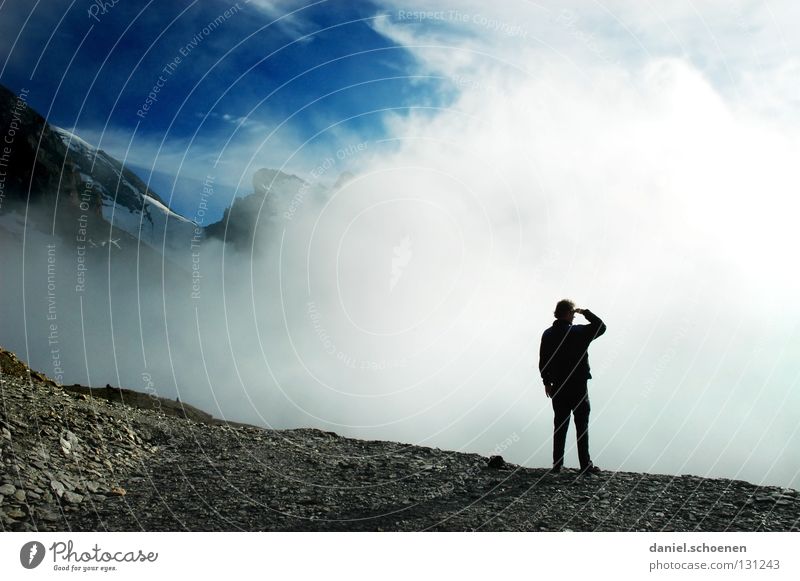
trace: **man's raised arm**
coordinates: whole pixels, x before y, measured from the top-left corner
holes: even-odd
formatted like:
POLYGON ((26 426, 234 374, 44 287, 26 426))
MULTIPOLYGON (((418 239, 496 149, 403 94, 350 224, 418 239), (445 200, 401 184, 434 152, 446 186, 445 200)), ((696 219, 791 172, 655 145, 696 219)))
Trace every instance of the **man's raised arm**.
POLYGON ((576 311, 583 315, 589 322, 588 329, 590 336, 594 339, 604 334, 607 328, 604 322, 596 315, 588 309, 576 309, 576 311))

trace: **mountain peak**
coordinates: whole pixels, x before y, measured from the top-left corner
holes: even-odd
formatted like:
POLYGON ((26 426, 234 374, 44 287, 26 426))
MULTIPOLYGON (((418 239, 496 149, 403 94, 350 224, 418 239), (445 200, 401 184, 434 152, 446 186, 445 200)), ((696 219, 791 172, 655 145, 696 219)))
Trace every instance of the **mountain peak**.
POLYGON ((250 248, 262 229, 268 229, 272 220, 293 215, 302 206, 313 198, 317 198, 325 194, 325 189, 317 184, 312 184, 295 175, 271 168, 261 168, 254 173, 252 181, 254 191, 247 195, 235 198, 232 204, 225 212, 221 220, 207 226, 206 233, 210 237, 225 241, 241 248, 250 248))
POLYGON ((27 105, 20 111, 18 97, 4 86, 0 92, 0 131, 5 134, 14 126, 14 142, 9 155, 5 188, 8 192, 8 204, 1 211, 28 212, 33 205, 34 213, 28 213, 30 222, 35 223, 39 214, 44 224, 68 229, 64 233, 68 239, 74 238, 74 223, 83 222, 93 238, 115 237, 114 228, 143 242, 159 252, 187 248, 197 225, 175 212, 133 172, 116 159, 69 130, 52 125, 27 105), (60 214, 76 219, 64 219, 60 214))
POLYGON ((286 173, 280 170, 269 168, 261 168, 254 173, 252 182, 253 184, 253 192, 263 194, 272 190, 278 190, 288 188, 298 188, 308 184, 296 175, 286 173))

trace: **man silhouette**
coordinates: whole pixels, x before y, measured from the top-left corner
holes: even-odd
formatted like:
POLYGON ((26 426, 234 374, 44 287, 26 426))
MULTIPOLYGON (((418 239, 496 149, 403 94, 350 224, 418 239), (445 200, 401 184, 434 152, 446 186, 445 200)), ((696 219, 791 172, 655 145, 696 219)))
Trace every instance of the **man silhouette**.
POLYGON ((588 427, 590 409, 587 386, 587 381, 591 376, 588 360, 588 348, 591 342, 606 331, 606 324, 588 309, 577 309, 572 301, 565 299, 557 303, 554 314, 556 319, 550 327, 544 331, 541 342, 539 367, 547 397, 551 398, 554 413, 553 460, 552 472, 557 473, 563 468, 565 443, 571 414, 574 418, 581 474, 593 474, 600 471, 591 461, 589 452, 588 427), (582 314, 590 324, 584 325, 572 325, 575 313, 582 314))

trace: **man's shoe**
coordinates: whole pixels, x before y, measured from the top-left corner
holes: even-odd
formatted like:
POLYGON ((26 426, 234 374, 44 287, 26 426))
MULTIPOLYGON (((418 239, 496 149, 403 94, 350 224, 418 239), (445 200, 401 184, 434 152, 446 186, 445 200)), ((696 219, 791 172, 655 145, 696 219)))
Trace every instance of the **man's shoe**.
POLYGON ((561 472, 562 468, 562 466, 560 465, 554 465, 550 470, 549 472, 552 474, 557 474, 561 472))
POLYGON ((601 469, 590 462, 589 464, 581 469, 579 474, 582 476, 587 475, 592 475, 600 473, 601 469))

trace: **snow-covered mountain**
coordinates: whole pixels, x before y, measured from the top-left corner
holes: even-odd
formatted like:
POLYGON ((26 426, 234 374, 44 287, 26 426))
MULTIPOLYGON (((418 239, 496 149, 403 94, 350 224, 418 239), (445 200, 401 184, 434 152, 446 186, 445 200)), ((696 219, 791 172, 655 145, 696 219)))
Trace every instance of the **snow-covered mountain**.
POLYGON ((28 105, 26 92, 18 95, 0 85, 0 131, 12 141, 2 152, 0 182, 0 227, 13 238, 21 223, 26 232, 37 231, 49 236, 56 235, 79 250, 94 252, 104 249, 114 252, 121 250, 138 252, 143 245, 163 256, 185 264, 191 245, 203 237, 203 231, 192 222, 174 211, 134 173, 115 158, 69 131, 52 125, 28 105))
POLYGON ((78 169, 83 191, 92 190, 100 195, 102 217, 114 227, 124 231, 153 248, 166 254, 189 248, 197 227, 195 223, 171 210, 158 195, 148 188, 145 183, 116 159, 85 141, 70 131, 54 126, 50 126, 68 149, 67 158, 78 169))
POLYGON ((11 238, 22 239, 21 233, 33 229, 47 236, 56 235, 81 251, 84 244, 88 251, 121 250, 137 252, 143 244, 156 253, 190 269, 194 268, 189 254, 203 239, 215 239, 242 249, 250 249, 256 239, 283 224, 310 202, 323 200, 331 193, 323 186, 274 169, 262 168, 253 175, 253 193, 235 199, 218 222, 200 226, 176 212, 141 179, 116 158, 69 130, 52 125, 27 105, 25 95, 17 95, 0 85, 0 132, 7 134, 12 130, 15 137, 11 153, 0 161, 0 194, 0 228, 11 238))

